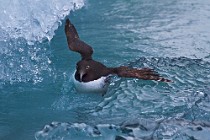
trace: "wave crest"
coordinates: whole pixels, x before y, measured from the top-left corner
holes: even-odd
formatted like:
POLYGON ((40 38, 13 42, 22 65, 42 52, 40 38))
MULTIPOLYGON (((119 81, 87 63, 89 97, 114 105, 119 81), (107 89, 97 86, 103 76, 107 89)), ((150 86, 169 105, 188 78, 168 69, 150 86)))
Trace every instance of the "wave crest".
MULTIPOLYGON (((32 42, 37 41, 41 42, 41 41, 46 38, 49 40, 53 37, 55 29, 56 30, 57 29, 61 22, 61 20, 65 18, 70 12, 80 8, 84 6, 84 0, 64 0, 60 1, 56 0, 35 0, 33 1, 29 0, 25 0, 21 1, 17 0, 5 1, 1 0, 1 3, 0 8, 2 9, 0 13, 0 32, 6 32, 9 37, 17 39, 18 38, 22 38, 26 39, 29 43, 34 43, 32 42)), ((0 40, 5 39, 5 33, 3 37, 2 35, 0 40)))

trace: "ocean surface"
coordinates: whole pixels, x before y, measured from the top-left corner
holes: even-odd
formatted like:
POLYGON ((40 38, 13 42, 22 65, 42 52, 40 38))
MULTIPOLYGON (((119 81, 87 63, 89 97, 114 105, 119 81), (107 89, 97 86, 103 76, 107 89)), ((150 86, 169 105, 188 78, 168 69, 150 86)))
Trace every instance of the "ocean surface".
POLYGON ((68 140, 72 139, 79 140, 119 140, 123 139, 134 140, 146 139, 201 140, 210 140, 210 134, 210 8, 210 0, 97 0, 20 0, 13 0, 7 1, 1 0, 0 11, 0 140, 68 140), (66 18, 70 18, 77 29, 81 39, 93 47, 94 52, 93 58, 111 67, 123 65, 138 68, 148 67, 152 68, 166 78, 173 80, 172 84, 153 81, 147 81, 129 78, 121 78, 113 76, 108 90, 105 96, 94 94, 85 94, 77 93, 72 82, 72 75, 75 69, 75 64, 80 58, 79 54, 69 51, 64 32, 64 23, 66 18))

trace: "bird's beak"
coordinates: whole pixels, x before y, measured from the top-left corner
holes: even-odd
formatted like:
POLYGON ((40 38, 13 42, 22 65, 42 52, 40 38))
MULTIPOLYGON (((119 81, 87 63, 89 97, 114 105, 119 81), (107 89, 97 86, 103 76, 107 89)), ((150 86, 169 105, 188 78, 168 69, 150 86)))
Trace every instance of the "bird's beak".
POLYGON ((80 82, 82 82, 83 75, 85 74, 82 70, 80 73, 80 82))

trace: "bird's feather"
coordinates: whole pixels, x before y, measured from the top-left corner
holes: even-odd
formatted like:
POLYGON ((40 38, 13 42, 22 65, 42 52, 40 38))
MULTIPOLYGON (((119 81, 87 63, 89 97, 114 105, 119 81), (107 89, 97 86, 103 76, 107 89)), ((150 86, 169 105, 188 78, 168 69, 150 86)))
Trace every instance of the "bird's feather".
POLYGON ((152 80, 166 82, 171 82, 171 80, 161 77, 159 74, 152 69, 148 68, 136 69, 138 68, 131 68, 124 66, 119 67, 114 69, 114 73, 118 75, 120 77, 135 78, 146 80, 152 80))
POLYGON ((81 54, 82 60, 85 60, 92 59, 93 50, 92 47, 87 44, 81 40, 80 39, 78 34, 73 24, 72 25, 69 19, 66 20, 65 28, 65 32, 68 44, 69 49, 73 51, 77 52, 81 54))

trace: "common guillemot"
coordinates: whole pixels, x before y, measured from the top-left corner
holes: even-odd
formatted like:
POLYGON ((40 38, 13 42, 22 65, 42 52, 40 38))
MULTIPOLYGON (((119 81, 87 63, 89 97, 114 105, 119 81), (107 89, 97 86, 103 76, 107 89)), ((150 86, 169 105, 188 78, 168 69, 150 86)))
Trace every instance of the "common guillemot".
POLYGON ((74 72, 73 76, 73 80, 75 85, 76 90, 82 92, 101 92, 105 93, 109 84, 108 76, 112 75, 116 75, 120 77, 135 78, 146 80, 152 80, 166 82, 170 82, 172 81, 162 77, 156 72, 152 69, 148 68, 142 68, 140 69, 136 68, 132 68, 125 66, 116 67, 112 68, 107 67, 101 63, 96 61, 92 59, 93 50, 91 46, 90 46, 80 39, 75 27, 74 26, 70 21, 71 20, 67 19, 65 25, 65 32, 69 49, 76 52, 80 53, 81 57, 81 61, 77 62, 75 74, 74 72))

